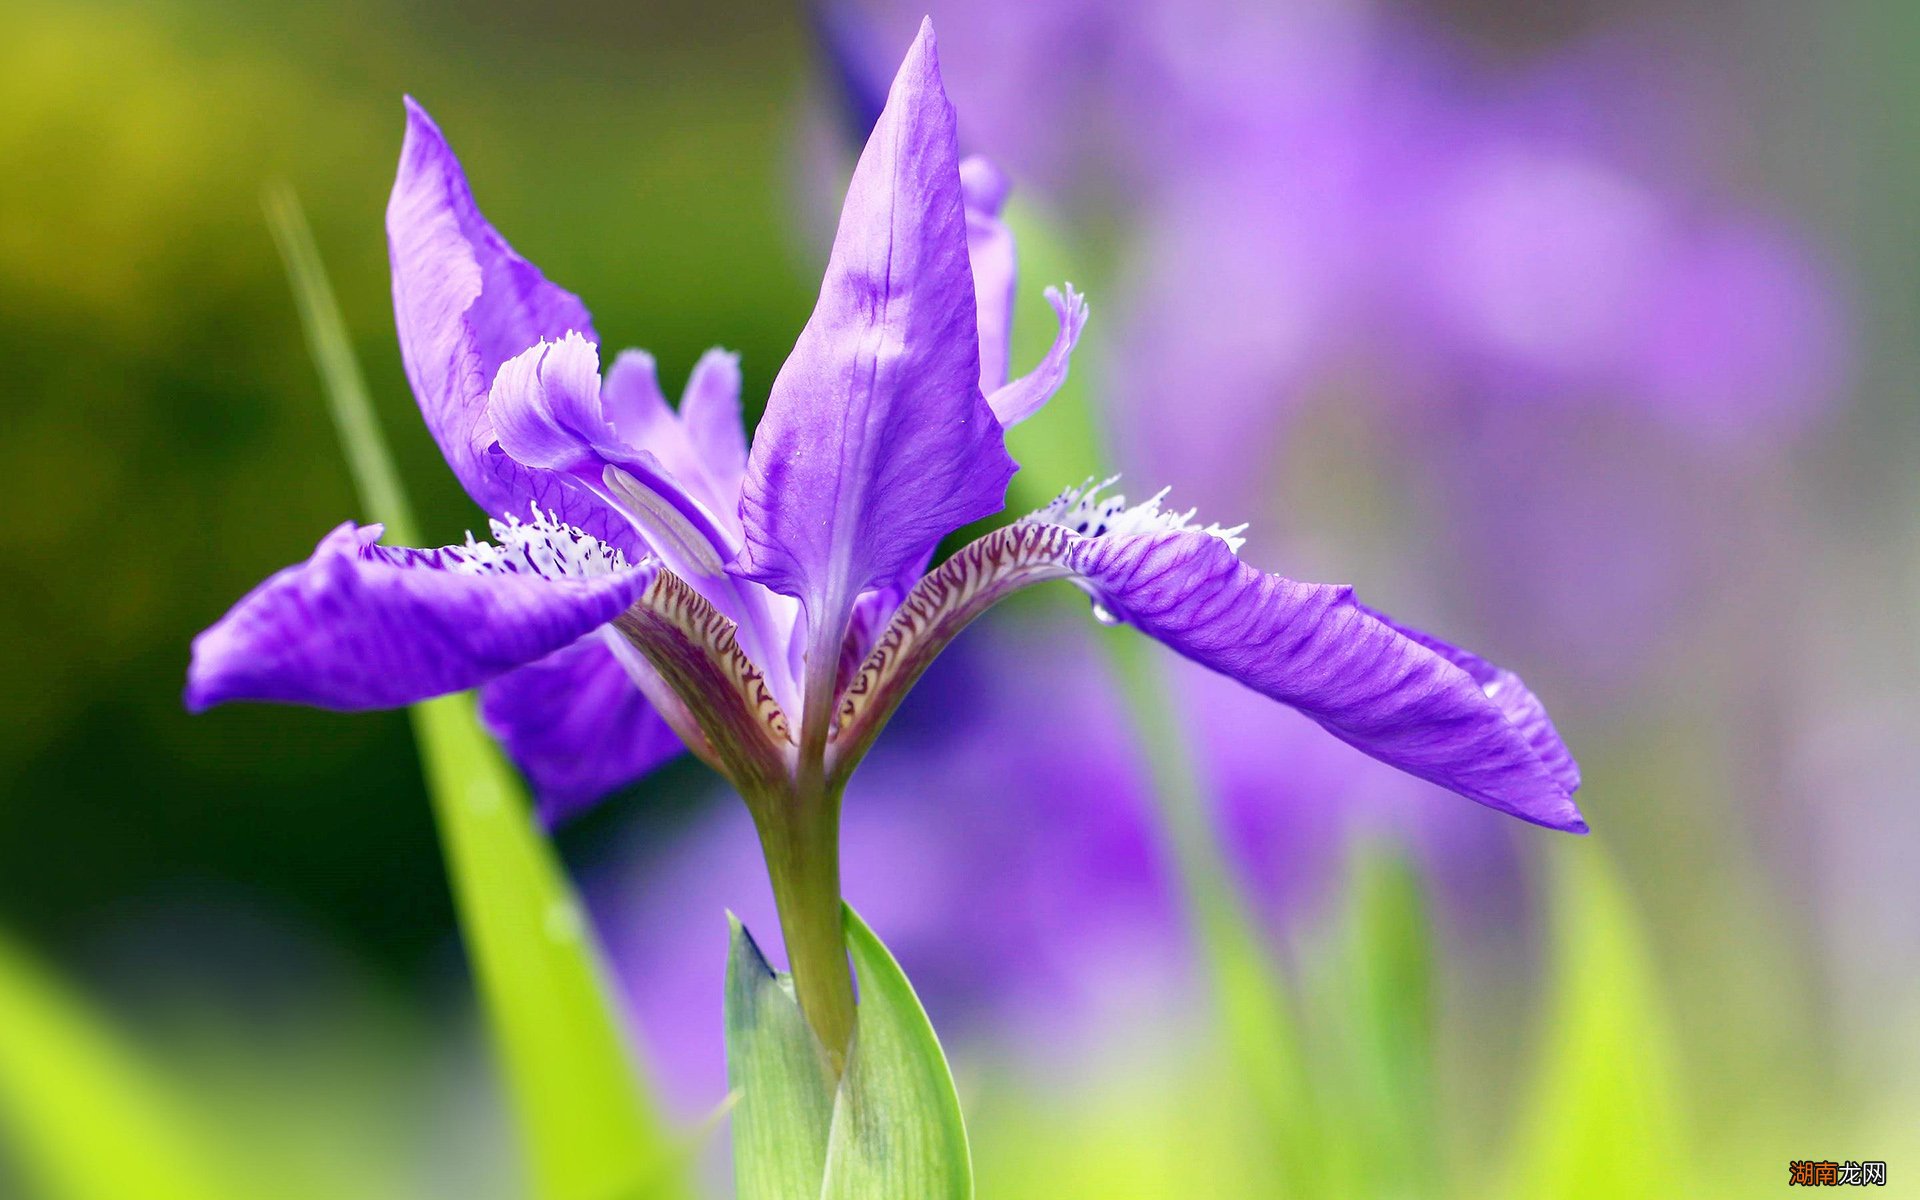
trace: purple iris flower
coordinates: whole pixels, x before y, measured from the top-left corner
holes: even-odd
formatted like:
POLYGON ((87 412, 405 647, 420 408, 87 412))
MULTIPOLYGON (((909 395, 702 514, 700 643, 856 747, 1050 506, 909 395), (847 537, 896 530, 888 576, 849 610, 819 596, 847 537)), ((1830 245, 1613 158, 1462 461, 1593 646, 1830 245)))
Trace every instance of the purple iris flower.
MULTIPOLYGON (((1188 921, 1131 719, 1093 636, 1062 612, 992 625, 939 659, 848 788, 842 827, 845 893, 900 957, 952 1056, 1004 1051, 1043 1072, 1063 1068, 1118 1024, 1199 1005, 1188 921), (992 684, 1018 671, 1018 692, 992 684)), ((1358 828, 1410 838, 1454 921, 1448 933, 1457 942, 1489 929, 1510 940, 1526 912, 1505 882, 1515 876, 1519 842, 1495 815, 1437 803, 1429 786, 1362 757, 1222 676, 1182 663, 1169 675, 1173 703, 1197 740, 1227 849, 1265 926, 1296 929, 1342 875, 1344 841, 1358 828)), ((724 907, 753 927, 771 921, 775 906, 743 811, 710 806, 668 842, 636 824, 629 845, 607 847, 583 886, 625 992, 654 1079, 668 1101, 691 1120, 709 1110, 726 1089, 717 995, 724 965, 708 952, 724 907)))
POLYGON ((677 411, 662 396, 648 355, 623 353, 605 374, 585 307, 517 255, 480 215, 458 164, 432 121, 414 104, 388 218, 398 330, 409 380, 450 468, 492 519, 492 539, 423 550, 380 546, 380 527, 338 526, 307 560, 270 577, 195 641, 186 699, 193 710, 232 700, 285 701, 345 710, 391 707, 478 685, 488 722, 527 771, 551 814, 580 804, 686 747, 723 774, 746 799, 762 838, 802 1002, 828 1046, 843 1045, 852 1010, 839 936, 837 821, 842 788, 910 686, 961 628, 1008 594, 1042 580, 1067 579, 1087 591, 1101 620, 1132 624, 1195 661, 1299 710, 1365 753, 1494 808, 1551 828, 1581 831, 1577 768, 1539 702, 1515 675, 1361 605, 1347 587, 1292 582, 1241 562, 1239 532, 1162 507, 1163 491, 1136 505, 1087 484, 931 564, 942 537, 1000 511, 1012 472, 1003 429, 1037 412, 1063 380, 1087 310, 1074 291, 1050 292, 1060 335, 1034 372, 1009 381, 1006 333, 1014 279, 1013 244, 996 215, 1006 184, 985 162, 961 160, 929 23, 922 24, 853 174, 817 306, 777 378, 750 449, 741 427, 738 372, 730 355, 712 351, 697 365, 677 411))

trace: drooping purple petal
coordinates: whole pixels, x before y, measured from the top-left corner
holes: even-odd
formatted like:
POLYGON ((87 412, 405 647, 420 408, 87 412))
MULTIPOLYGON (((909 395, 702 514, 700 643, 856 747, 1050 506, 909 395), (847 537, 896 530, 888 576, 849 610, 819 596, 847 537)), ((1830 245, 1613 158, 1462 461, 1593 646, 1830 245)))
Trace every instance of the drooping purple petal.
POLYGON ((1301 583, 1262 573, 1240 561, 1225 540, 1205 532, 1185 530, 1076 538, 1067 560, 1104 608, 1186 656, 1300 710, 1347 743, 1385 762, 1506 813, 1552 828, 1584 833, 1586 826, 1570 795, 1578 783, 1578 772, 1540 704, 1516 677, 1433 638, 1392 624, 1356 601, 1348 587, 1301 583))
POLYGON ((1014 237, 1000 217, 1011 184, 994 162, 975 154, 962 161, 959 166, 967 233, 969 258, 975 286, 981 366, 980 387, 989 396, 1006 383, 1010 369, 1010 337, 1017 279, 1017 251, 1014 237))
POLYGON ((543 340, 556 340, 571 332, 594 339, 590 316, 576 296, 554 285, 507 244, 478 211, 460 165, 432 119, 409 98, 405 142, 387 214, 397 331, 408 378, 427 424, 453 472, 474 501, 493 515, 523 512, 530 501, 624 552, 637 550, 632 531, 597 498, 562 486, 560 480, 497 453, 487 398, 500 366, 543 340))
POLYGON ((824 629, 843 620, 858 591, 889 578, 950 530, 1000 509, 1014 465, 981 390, 978 337, 957 163, 954 114, 940 83, 931 24, 924 24, 893 85, 887 104, 855 171, 816 309, 777 378, 751 452, 741 511, 747 539, 742 573, 766 586, 804 601, 810 624, 824 629))
POLYGON ((483 687, 480 708, 481 719, 533 784, 542 818, 551 825, 576 815, 613 790, 638 779, 681 752, 683 743, 648 702, 605 644, 591 636, 531 664, 506 673, 483 687))
POLYGON ((475 686, 555 651, 616 617, 637 599, 654 573, 646 566, 552 579, 536 574, 525 555, 508 555, 496 569, 474 570, 474 555, 460 547, 421 552, 377 546, 381 526, 357 527, 349 521, 326 535, 309 560, 273 574, 194 641, 185 702, 191 712, 234 700, 279 701, 346 711, 394 707, 475 686))

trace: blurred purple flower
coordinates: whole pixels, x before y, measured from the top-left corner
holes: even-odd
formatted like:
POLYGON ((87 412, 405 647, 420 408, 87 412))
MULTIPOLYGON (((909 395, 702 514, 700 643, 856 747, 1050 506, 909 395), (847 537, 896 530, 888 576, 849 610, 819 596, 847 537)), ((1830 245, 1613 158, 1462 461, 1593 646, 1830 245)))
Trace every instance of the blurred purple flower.
MULTIPOLYGON (((1097 363, 1120 465, 1131 474, 1183 480, 1183 494, 1207 510, 1278 516, 1272 479, 1298 414, 1329 397, 1367 412, 1383 452, 1403 455, 1407 505, 1433 515, 1423 537, 1448 579, 1463 580, 1487 627, 1516 628, 1524 648, 1570 647, 1569 672, 1588 684, 1628 678, 1700 613, 1716 556, 1696 552, 1741 510, 1742 470, 1764 474, 1768 455, 1811 429, 1845 389, 1851 348, 1842 291, 1803 229, 1758 210, 1727 187, 1743 122, 1705 52, 1680 53, 1654 37, 1606 36, 1491 66, 1432 27, 1373 4, 1142 0, 1098 8, 1064 1, 995 7, 990 20, 954 7, 950 32, 994 45, 960 64, 954 90, 969 101, 969 133, 1070 209, 1107 215, 1122 233, 1113 335, 1097 363), (1030 49, 1063 45, 1061 30, 1074 33, 1066 66, 1036 65, 1030 49), (1690 472, 1722 483, 1721 499, 1688 482, 1690 472), (1646 454, 1613 453, 1617 440, 1638 440, 1646 454), (1584 440, 1597 425, 1608 433, 1589 456, 1584 440), (1577 565, 1577 588, 1556 564, 1577 565)), ((837 23, 898 21, 903 5, 839 0, 837 23)))

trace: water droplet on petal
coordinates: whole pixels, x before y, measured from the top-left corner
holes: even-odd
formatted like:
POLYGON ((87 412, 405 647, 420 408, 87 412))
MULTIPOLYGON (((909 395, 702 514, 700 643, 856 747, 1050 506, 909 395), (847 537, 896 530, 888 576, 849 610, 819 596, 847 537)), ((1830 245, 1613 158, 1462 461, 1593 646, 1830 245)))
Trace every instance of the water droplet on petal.
POLYGON ((1124 621, 1121 616, 1108 608, 1099 599, 1094 599, 1091 604, 1092 614, 1097 621, 1104 625, 1112 626, 1120 624, 1124 621))

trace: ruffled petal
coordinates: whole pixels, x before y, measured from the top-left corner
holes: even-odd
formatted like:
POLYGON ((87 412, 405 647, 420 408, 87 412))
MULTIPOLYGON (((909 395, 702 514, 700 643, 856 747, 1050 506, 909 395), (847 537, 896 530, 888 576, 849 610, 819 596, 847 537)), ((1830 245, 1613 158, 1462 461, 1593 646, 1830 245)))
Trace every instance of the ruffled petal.
POLYGON ((525 466, 596 478, 604 468, 603 448, 618 447, 619 440, 602 406, 597 347, 574 333, 554 342, 539 342, 502 365, 490 390, 488 409, 501 450, 525 466))
POLYGON ((1014 465, 978 384, 980 372, 976 306, 960 192, 953 111, 940 80, 929 22, 911 48, 854 174, 816 309, 777 378, 752 448, 741 510, 746 539, 743 575, 804 602, 815 643, 837 657, 839 628, 859 591, 890 578, 948 531, 1000 509, 1014 465))
POLYGON ((1356 601, 1349 587, 1302 583, 1267 575, 1241 562, 1225 539, 1198 529, 1074 538, 1065 560, 1107 615, 1136 626, 1182 654, 1303 712, 1341 739, 1379 760, 1499 810, 1550 828, 1584 833, 1587 827, 1571 797, 1580 780, 1572 759, 1539 702, 1515 676, 1427 635, 1394 624, 1356 601))
POLYGON ((480 717, 532 783, 542 818, 553 825, 586 809, 613 790, 638 779, 678 754, 684 747, 669 725, 649 704, 605 643, 591 636, 531 664, 509 672, 486 684, 481 693, 480 717))
POLYGON ((1040 363, 1028 374, 992 392, 988 403, 1003 427, 1010 427, 1037 413, 1066 381, 1072 352, 1084 327, 1089 311, 1083 296, 1068 283, 1063 291, 1050 287, 1045 290, 1045 298, 1057 315, 1059 327, 1055 340, 1040 363))
POLYGON ((727 529, 736 547, 740 539, 739 498, 747 459, 747 445, 740 404, 740 377, 737 355, 715 348, 702 356, 690 376, 677 412, 668 404, 658 382, 653 356, 641 350, 622 351, 608 373, 601 392, 606 414, 624 445, 653 455, 727 529))
POLYGON ((651 451, 626 445, 608 415, 597 370, 597 349, 576 335, 538 345, 502 366, 488 403, 504 454, 569 482, 571 488, 599 497, 637 528, 647 548, 740 628, 740 644, 767 673, 768 686, 786 703, 794 696, 786 654, 791 618, 780 610, 791 603, 733 575, 729 569, 741 550, 737 526, 717 515, 701 496, 711 490, 681 420, 670 411, 650 416, 644 387, 651 368, 645 357, 621 356, 619 420, 634 428, 636 420, 701 483, 693 487, 651 451))
POLYGON ((487 396, 502 365, 537 344, 573 333, 594 340, 591 318, 576 296, 554 285, 507 244, 478 211, 460 164, 431 118, 409 98, 405 141, 387 215, 397 332, 407 374, 425 421, 454 473, 473 500, 491 514, 520 513, 532 502, 601 540, 629 552, 637 551, 631 529, 598 498, 566 487, 550 473, 530 468, 498 452, 487 396))
POLYGON ((550 654, 614 619, 638 598, 655 572, 649 564, 630 568, 617 553, 560 525, 513 526, 530 534, 503 547, 482 545, 426 551, 378 547, 381 527, 345 523, 326 535, 308 561, 279 571, 242 599, 226 616, 194 640, 185 701, 192 712, 234 700, 288 702, 340 710, 390 708, 473 687, 550 654))
MULTIPOLYGON (((737 554, 737 542, 729 537, 714 514, 654 455, 623 443, 602 402, 597 348, 575 334, 556 342, 539 344, 506 363, 497 374, 488 407, 503 453, 526 466, 550 472, 610 504, 639 529, 650 549, 683 577, 730 590, 734 584, 723 568, 737 554)), ((631 427, 635 416, 635 358, 627 354, 621 377, 624 418, 631 427)))

